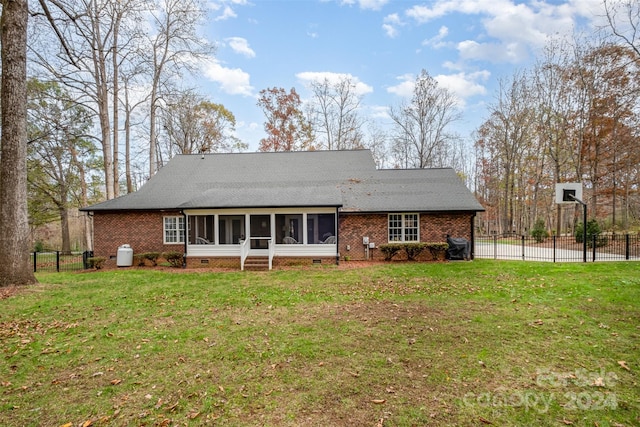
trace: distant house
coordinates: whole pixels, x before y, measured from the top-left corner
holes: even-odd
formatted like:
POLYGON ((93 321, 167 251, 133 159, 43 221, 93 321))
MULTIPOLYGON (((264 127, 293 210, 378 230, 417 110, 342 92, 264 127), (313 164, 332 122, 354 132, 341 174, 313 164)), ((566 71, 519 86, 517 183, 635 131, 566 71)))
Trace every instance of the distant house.
POLYGON ((136 192, 85 208, 93 217, 94 255, 115 259, 120 245, 129 244, 135 253, 177 251, 185 254, 187 267, 218 266, 243 268, 254 256, 270 265, 333 263, 346 258, 354 260, 383 259, 377 245, 392 242, 444 242, 447 235, 474 240, 474 215, 484 210, 452 169, 377 170, 370 150, 343 151, 271 152, 232 154, 177 155, 136 192))

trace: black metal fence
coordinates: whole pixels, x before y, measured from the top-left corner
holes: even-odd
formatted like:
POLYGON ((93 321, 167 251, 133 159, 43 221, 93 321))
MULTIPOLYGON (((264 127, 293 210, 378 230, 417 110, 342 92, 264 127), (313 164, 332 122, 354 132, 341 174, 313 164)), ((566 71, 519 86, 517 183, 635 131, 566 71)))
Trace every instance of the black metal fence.
POLYGON ((89 259, 92 255, 92 251, 74 251, 70 253, 66 253, 59 251, 45 251, 41 252, 32 252, 30 255, 34 272, 50 272, 75 271, 89 268, 89 259))
POLYGON ((563 262, 623 261, 627 260, 640 261, 640 237, 636 234, 622 234, 604 233, 596 235, 587 236, 586 243, 578 240, 573 236, 554 236, 539 240, 531 236, 517 235, 504 235, 476 236, 474 254, 475 258, 508 259, 514 259, 538 261, 563 262))

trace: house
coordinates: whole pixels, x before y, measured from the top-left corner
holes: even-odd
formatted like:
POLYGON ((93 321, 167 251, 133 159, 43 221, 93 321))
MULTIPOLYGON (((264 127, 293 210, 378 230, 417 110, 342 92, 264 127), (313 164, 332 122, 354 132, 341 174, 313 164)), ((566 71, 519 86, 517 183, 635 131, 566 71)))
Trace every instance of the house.
POLYGON ((230 154, 177 155, 136 192, 84 208, 93 217, 94 255, 114 260, 120 245, 129 244, 135 253, 176 251, 185 254, 186 267, 206 266, 243 268, 251 257, 259 257, 271 265, 326 263, 336 263, 341 259, 366 260, 384 259, 377 245, 395 241, 416 242, 444 242, 447 235, 474 240, 474 215, 484 210, 452 169, 377 170, 370 150, 347 151, 265 152, 230 154))

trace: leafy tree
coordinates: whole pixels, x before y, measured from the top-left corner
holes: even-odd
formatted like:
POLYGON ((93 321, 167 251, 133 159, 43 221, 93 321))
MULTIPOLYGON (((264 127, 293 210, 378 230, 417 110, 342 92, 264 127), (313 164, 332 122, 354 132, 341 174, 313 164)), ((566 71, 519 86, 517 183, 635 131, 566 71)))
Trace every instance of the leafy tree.
POLYGON ((287 93, 286 89, 273 87, 261 90, 257 105, 262 108, 266 118, 264 126, 267 136, 260 141, 259 151, 301 151, 313 149, 313 138, 311 126, 301 110, 301 100, 294 87, 287 93))
POLYGON ((55 208, 56 219, 60 220, 62 248, 62 253, 71 253, 71 244, 69 222, 69 211, 71 207, 77 207, 81 201, 88 201, 81 196, 87 193, 85 180, 86 170, 97 163, 95 157, 95 146, 86 136, 92 123, 91 113, 81 106, 55 83, 45 83, 30 79, 28 86, 29 145, 28 150, 28 180, 30 196, 31 214, 34 224, 45 221, 51 217, 53 212, 45 207, 51 206, 55 208))
POLYGON ((168 137, 171 147, 169 147, 170 156, 175 152, 182 154, 241 151, 247 148, 247 144, 242 143, 234 134, 236 121, 235 116, 222 105, 207 101, 192 92, 188 91, 181 95, 175 103, 165 106, 162 117, 163 127, 168 137))
POLYGON ((0 35, 2 70, 0 95, 1 111, 0 125, 2 130, 0 144, 0 287, 15 285, 28 285, 36 282, 28 256, 30 246, 27 207, 27 180, 26 157, 27 151, 26 70, 27 26, 29 14, 27 0, 3 1, 0 22, 0 35))

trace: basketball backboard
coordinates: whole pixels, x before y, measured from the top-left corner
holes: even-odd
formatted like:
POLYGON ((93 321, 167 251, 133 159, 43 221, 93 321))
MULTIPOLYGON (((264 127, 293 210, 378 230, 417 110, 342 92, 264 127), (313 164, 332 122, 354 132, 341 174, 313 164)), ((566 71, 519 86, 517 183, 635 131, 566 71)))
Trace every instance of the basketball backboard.
POLYGON ((578 200, 582 200, 582 183, 556 183, 556 195, 555 200, 557 204, 571 204, 576 203, 576 199, 578 200))

